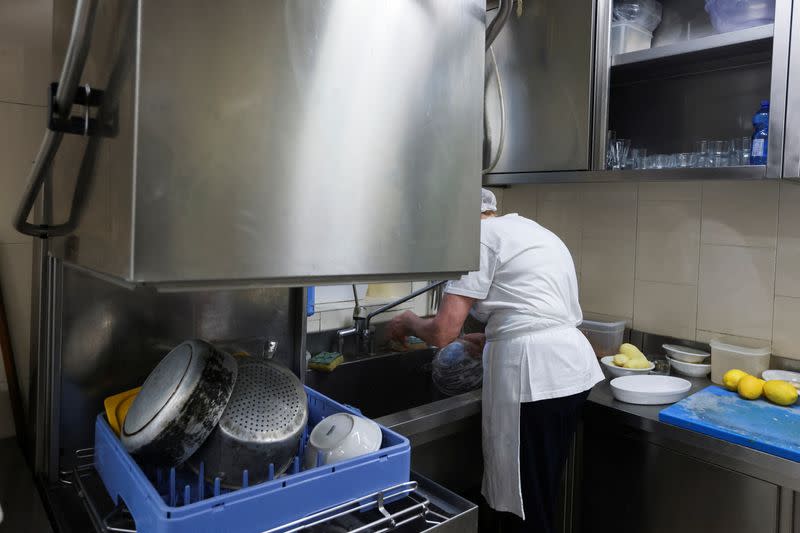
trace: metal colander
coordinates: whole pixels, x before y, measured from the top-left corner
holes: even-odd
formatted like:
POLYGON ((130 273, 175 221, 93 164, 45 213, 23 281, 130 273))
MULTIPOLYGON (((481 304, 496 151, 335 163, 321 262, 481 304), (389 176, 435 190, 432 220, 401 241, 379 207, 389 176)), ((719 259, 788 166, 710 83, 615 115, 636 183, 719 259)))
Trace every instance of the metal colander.
POLYGON ((264 442, 283 440, 286 436, 303 430, 307 419, 306 395, 300 383, 288 369, 270 361, 258 360, 248 360, 240 364, 241 373, 219 425, 232 435, 264 442))
POLYGON ((192 458, 192 464, 197 471, 201 460, 205 465, 205 474, 208 480, 219 477, 224 487, 241 487, 243 470, 248 470, 249 483, 257 483, 267 479, 271 462, 276 476, 287 470, 298 451, 299 443, 308 420, 307 396, 301 383, 291 371, 276 362, 256 357, 244 357, 239 359, 239 373, 230 399, 223 415, 214 431, 203 446, 192 458))

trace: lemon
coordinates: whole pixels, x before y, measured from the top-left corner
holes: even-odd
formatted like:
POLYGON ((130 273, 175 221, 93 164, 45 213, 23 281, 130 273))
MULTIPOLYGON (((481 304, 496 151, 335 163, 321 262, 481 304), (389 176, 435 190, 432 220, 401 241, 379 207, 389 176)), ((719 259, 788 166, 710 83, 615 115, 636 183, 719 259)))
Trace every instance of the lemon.
POLYGON ((637 358, 631 359, 625 363, 624 368, 629 369, 646 369, 650 367, 650 362, 646 358, 642 357, 643 358, 637 358))
POLYGON ((635 346, 629 343, 623 343, 619 349, 619 353, 625 355, 630 359, 645 358, 642 352, 635 346))
POLYGON ((614 365, 619 366, 617 367, 622 367, 629 361, 629 357, 621 353, 614 356, 613 361, 614 365))
POLYGON ((763 389, 767 399, 776 404, 784 406, 791 406, 797 401, 798 395, 798 391, 788 382, 781 380, 770 380, 765 383, 763 389))
POLYGON ((738 387, 738 392, 741 397, 750 400, 755 400, 761 397, 765 382, 764 380, 750 375, 745 375, 739 380, 738 387))
POLYGON ((733 391, 737 391, 739 382, 741 378, 748 375, 747 373, 741 370, 737 369, 731 369, 724 374, 723 379, 723 383, 725 387, 729 390, 733 391))

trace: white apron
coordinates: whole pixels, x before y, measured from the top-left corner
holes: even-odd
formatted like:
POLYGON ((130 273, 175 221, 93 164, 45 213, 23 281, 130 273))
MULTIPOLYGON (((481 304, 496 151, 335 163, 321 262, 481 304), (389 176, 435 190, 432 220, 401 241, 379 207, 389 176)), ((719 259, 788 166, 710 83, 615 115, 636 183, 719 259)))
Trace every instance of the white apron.
POLYGON ((582 355, 586 352, 588 343, 583 335, 574 327, 564 325, 541 330, 489 338, 483 353, 484 376, 482 396, 482 438, 484 461, 482 492, 490 506, 496 510, 510 512, 524 519, 520 471, 520 403, 526 401, 570 396, 587 390, 598 381, 595 370, 596 359, 588 364, 582 355), (558 380, 563 387, 548 390, 545 394, 532 398, 529 384, 531 376, 538 372, 548 373, 547 362, 555 358, 560 358, 569 353, 575 353, 575 367, 558 380))

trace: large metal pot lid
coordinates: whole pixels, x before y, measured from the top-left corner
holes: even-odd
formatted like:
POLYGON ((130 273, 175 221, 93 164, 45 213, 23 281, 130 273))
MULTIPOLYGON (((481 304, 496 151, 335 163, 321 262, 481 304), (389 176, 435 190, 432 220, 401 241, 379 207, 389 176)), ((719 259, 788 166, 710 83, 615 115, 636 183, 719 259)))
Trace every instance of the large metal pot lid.
POLYGON ((180 464, 193 454, 208 437, 222 416, 235 384, 238 370, 235 358, 201 339, 184 341, 167 354, 147 378, 129 411, 122 428, 121 439, 124 447, 131 453, 158 464, 180 464))
POLYGON ((199 375, 192 375, 189 371, 192 363, 194 347, 190 342, 185 342, 172 350, 156 367, 148 377, 142 387, 142 393, 132 405, 126 417, 124 424, 125 433, 130 435, 138 432, 151 423, 177 393, 184 381, 196 380, 199 375))

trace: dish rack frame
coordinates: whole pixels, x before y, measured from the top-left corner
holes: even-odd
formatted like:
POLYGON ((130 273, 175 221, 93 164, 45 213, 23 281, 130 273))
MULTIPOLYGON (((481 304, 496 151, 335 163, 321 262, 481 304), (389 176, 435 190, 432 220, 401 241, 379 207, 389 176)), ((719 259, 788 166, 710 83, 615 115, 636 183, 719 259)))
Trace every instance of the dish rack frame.
MULTIPOLYGON (((330 465, 321 465, 301 471, 300 466, 307 438, 302 439, 295 459, 286 476, 275 476, 273 467, 269 469, 272 474, 268 480, 257 484, 249 485, 247 471, 243 475, 241 488, 231 490, 223 488, 220 478, 207 479, 201 465, 198 473, 186 467, 162 469, 139 465, 124 449, 101 413, 95 422, 95 444, 92 463, 114 503, 127 508, 140 530, 156 533, 189 533, 229 531, 285 533, 284 526, 315 516, 320 520, 331 509, 345 510, 356 503, 375 500, 375 506, 404 496, 415 490, 408 485, 410 477, 410 443, 406 438, 382 426, 383 443, 380 450, 330 465)), ((324 418, 334 413, 345 412, 361 417, 357 409, 343 405, 305 386, 308 398, 309 422, 307 433, 324 418)), ((118 531, 130 531, 129 527, 118 531)))
MULTIPOLYGON (((268 529, 262 533, 298 533, 306 528, 332 524, 337 520, 352 514, 373 510, 377 510, 381 517, 364 524, 345 530, 349 533, 387 533, 421 518, 427 526, 436 526, 446 522, 451 518, 434 510, 429 499, 418 492, 418 481, 409 481, 344 503, 285 524, 268 529), (405 498, 405 505, 391 511, 386 508, 389 501, 398 501, 405 498)), ((127 523, 134 521, 123 501, 119 503, 109 512, 103 513, 84 480, 97 474, 94 463, 94 448, 84 448, 75 451, 78 463, 70 473, 70 479, 64 479, 65 483, 74 486, 82 502, 97 533, 141 533, 127 523)))

